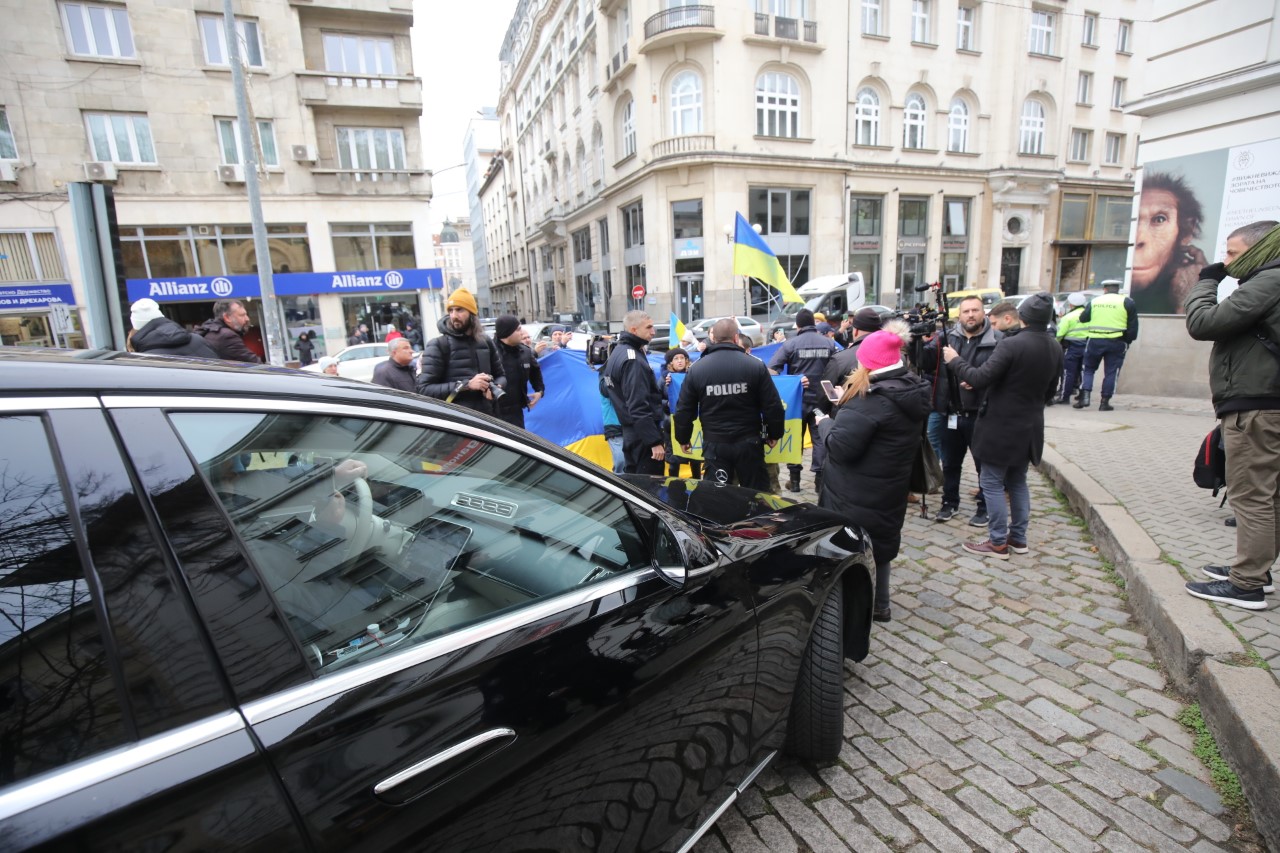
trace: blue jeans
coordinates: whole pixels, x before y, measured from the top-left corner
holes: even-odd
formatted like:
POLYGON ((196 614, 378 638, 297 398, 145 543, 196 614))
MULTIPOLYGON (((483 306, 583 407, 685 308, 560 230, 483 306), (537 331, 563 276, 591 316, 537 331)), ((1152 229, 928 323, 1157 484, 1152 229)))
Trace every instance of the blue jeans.
POLYGON ((989 540, 996 545, 1002 545, 1011 540, 1021 543, 1026 542, 1030 508, 1030 497, 1027 482, 1028 463, 1012 466, 999 466, 983 461, 979 477, 989 519, 989 540))
POLYGON ((940 463, 945 466, 942 438, 946 423, 947 415, 935 411, 929 413, 927 427, 927 437, 940 463))

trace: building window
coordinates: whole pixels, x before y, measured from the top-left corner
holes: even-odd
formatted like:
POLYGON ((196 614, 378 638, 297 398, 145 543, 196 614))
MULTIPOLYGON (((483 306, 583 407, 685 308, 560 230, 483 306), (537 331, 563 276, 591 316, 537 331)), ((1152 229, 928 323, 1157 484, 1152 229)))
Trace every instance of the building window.
POLYGON ((883 35, 883 11, 882 6, 883 0, 862 0, 861 30, 864 35, 883 35))
POLYGON ((134 58, 136 54, 127 12, 123 6, 113 6, 78 3, 62 3, 60 7, 69 49, 74 55, 113 58, 134 58))
POLYGON ((864 88, 858 92, 855 110, 855 144, 870 146, 879 144, 880 106, 878 95, 871 88, 864 88))
POLYGON ((622 157, 630 157, 636 153, 637 147, 635 120, 635 104, 634 99, 629 99, 624 105, 622 111, 622 130, 621 134, 622 144, 622 157))
POLYGON ((966 103, 961 98, 956 98, 952 102, 948 118, 948 152, 968 152, 969 116, 969 111, 966 103))
POLYGON ((926 129, 926 110, 923 98, 917 94, 908 95, 904 109, 903 132, 903 148, 918 149, 925 147, 926 129))
POLYGON ((18 156, 15 139, 7 118, 7 112, 4 107, 0 107, 0 160, 17 160, 18 156))
POLYGON ((366 128, 338 127, 336 130, 340 170, 395 170, 402 171, 406 169, 405 147, 403 131, 398 128, 366 128))
POLYGON ((1125 79, 1120 78, 1113 79, 1111 103, 1111 109, 1122 109, 1125 98, 1125 79))
POLYGON ((1126 54, 1130 53, 1130 39, 1132 26, 1132 22, 1124 20, 1118 22, 1117 43, 1116 48, 1117 52, 1126 54))
MULTIPOLYGON (((130 278, 151 278, 227 274, 249 274, 256 271, 256 255, 251 225, 154 226, 121 228, 121 253, 126 275, 130 278)), ((306 225, 267 224, 268 242, 273 270, 277 272, 311 272, 312 268, 306 225)))
POLYGON ((883 199, 879 197, 856 197, 851 197, 849 259, 849 271, 862 273, 867 303, 873 304, 879 301, 880 276, 880 262, 882 247, 883 199))
POLYGON ((976 51, 976 15, 977 11, 975 7, 962 5, 957 8, 957 39, 956 46, 958 50, 976 51))
POLYGON ((591 260, 592 256, 591 248, 590 231, 589 227, 585 227, 573 233, 572 237, 573 259, 575 263, 591 260))
MULTIPOLYGON (((221 118, 216 120, 221 155, 223 164, 240 164, 244 162, 237 122, 233 119, 221 118)), ((257 162, 264 166, 280 166, 274 132, 273 122, 269 120, 257 120, 258 141, 257 162)))
POLYGON ((30 283, 68 280, 62 262, 55 230, 25 230, 21 231, 0 231, 0 282, 15 282, 30 283))
POLYGON ((1097 47, 1096 38, 1099 16, 1095 13, 1084 13, 1081 45, 1092 47, 1097 47))
POLYGON ((628 249, 645 245, 644 232, 643 207, 642 203, 638 202, 621 208, 623 231, 623 248, 628 249))
POLYGON ((672 128, 674 136, 697 134, 702 133, 703 119, 701 83, 699 75, 692 71, 685 71, 678 74, 671 83, 671 106, 672 128))
POLYGON ((756 87, 756 134, 760 136, 795 138, 799 137, 800 97, 799 83, 790 75, 779 72, 768 72, 758 77, 756 87))
POLYGON ((1105 134, 1104 154, 1103 163, 1106 165, 1120 165, 1123 156, 1124 138, 1124 134, 1110 133, 1105 134))
POLYGON ((1089 105, 1092 103, 1091 99, 1093 74, 1085 71, 1081 71, 1078 76, 1077 93, 1077 103, 1081 105, 1089 105))
POLYGON ((927 235, 928 203, 928 198, 911 198, 903 197, 900 202, 899 223, 899 235, 903 237, 918 237, 927 235))
POLYGON ((362 223, 358 224, 334 224, 330 226, 336 271, 352 271, 413 268, 417 266, 411 223, 362 223))
MULTIPOLYGON (((221 16, 207 15, 198 15, 197 19, 203 43, 205 60, 208 65, 217 66, 230 66, 230 58, 225 36, 224 20, 221 16)), ((263 51, 258 22, 237 17, 235 22, 243 59, 248 66, 260 68, 264 66, 263 51)))
POLYGON ((1053 55, 1054 51, 1054 33, 1056 18, 1054 14, 1046 11, 1032 10, 1028 51, 1034 54, 1053 55))
POLYGON ((751 187, 749 191, 749 221, 754 225, 760 225, 762 234, 802 236, 810 234, 810 191, 806 189, 751 187))
POLYGON ((1019 154, 1044 154, 1045 129, 1046 125, 1045 110, 1042 104, 1034 99, 1027 99, 1024 103, 1021 114, 1020 123, 1019 154))
POLYGON ((1091 154, 1092 131, 1080 129, 1073 129, 1071 135, 1071 142, 1069 159, 1074 162, 1089 162, 1091 154))
POLYGON ((93 160, 120 163, 143 163, 152 164, 157 162, 147 115, 120 113, 86 113, 85 118, 93 160))
POLYGON ((363 76, 393 76, 397 75, 392 38, 376 37, 350 34, 324 33, 323 40, 326 71, 363 76))
POLYGON ((602 256, 607 256, 611 252, 610 243, 609 224, 607 218, 601 218, 598 222, 598 226, 600 245, 600 252, 602 256))
POLYGON ((944 198, 944 210, 941 253, 941 273, 944 290, 952 291, 965 289, 967 279, 969 199, 944 198))
POLYGON ((703 236, 703 205, 701 199, 672 202, 673 239, 699 238, 703 236))
POLYGON ((930 43, 930 0, 912 0, 912 42, 930 43))

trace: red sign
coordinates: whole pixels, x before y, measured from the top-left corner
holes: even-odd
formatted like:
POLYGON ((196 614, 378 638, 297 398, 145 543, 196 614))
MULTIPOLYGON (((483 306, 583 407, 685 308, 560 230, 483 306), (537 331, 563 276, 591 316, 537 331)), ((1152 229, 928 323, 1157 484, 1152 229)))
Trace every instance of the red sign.
POLYGON ((644 298, 646 292, 643 285, 637 284, 631 289, 631 297, 635 300, 640 300, 644 298))

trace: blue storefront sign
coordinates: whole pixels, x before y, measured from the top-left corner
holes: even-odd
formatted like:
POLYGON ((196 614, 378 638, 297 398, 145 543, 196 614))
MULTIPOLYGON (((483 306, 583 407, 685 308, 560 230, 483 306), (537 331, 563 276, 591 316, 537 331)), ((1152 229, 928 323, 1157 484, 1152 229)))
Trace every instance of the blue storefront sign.
MULTIPOLYGON (((329 293, 345 294, 378 291, 441 289, 443 285, 442 271, 437 268, 419 269, 309 273, 280 273, 273 276, 274 289, 278 296, 318 295, 329 293)), ((155 279, 126 279, 129 302, 148 297, 160 302, 191 301, 209 301, 228 298, 259 298, 261 293, 257 275, 229 275, 155 279)))
POLYGON ((0 309, 35 309, 46 308, 55 304, 75 305, 73 290, 71 284, 50 284, 46 285, 31 284, 0 287, 0 309))

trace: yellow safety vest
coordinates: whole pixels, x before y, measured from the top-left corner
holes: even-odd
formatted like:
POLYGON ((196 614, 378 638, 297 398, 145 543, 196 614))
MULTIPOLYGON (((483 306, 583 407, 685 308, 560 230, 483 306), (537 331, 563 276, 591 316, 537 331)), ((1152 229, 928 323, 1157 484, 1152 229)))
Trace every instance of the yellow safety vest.
POLYGON ((1058 326, 1057 333, 1058 340, 1084 340, 1088 328, 1080 319, 1085 307, 1081 306, 1074 309, 1061 319, 1058 326))
POLYGON ((1105 294, 1094 299, 1089 306, 1091 317, 1089 322, 1080 324, 1084 331, 1084 337, 1089 338, 1114 339, 1119 338, 1126 332, 1128 325, 1128 313, 1124 304, 1124 296, 1117 294, 1105 294))

